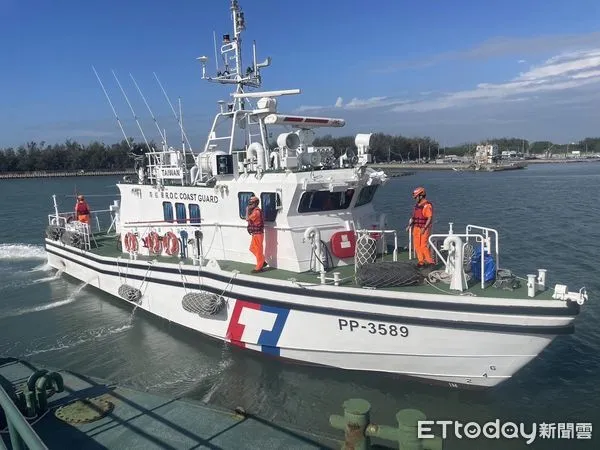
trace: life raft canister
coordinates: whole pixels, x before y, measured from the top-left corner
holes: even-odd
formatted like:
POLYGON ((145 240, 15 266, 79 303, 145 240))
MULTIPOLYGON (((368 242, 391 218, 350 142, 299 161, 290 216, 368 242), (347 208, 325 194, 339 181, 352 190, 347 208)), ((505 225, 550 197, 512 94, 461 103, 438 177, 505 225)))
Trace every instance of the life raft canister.
POLYGON ((331 250, 334 255, 339 258, 347 258, 354 257, 356 248, 356 236, 354 231, 341 231, 333 234, 330 241, 331 246, 331 250))

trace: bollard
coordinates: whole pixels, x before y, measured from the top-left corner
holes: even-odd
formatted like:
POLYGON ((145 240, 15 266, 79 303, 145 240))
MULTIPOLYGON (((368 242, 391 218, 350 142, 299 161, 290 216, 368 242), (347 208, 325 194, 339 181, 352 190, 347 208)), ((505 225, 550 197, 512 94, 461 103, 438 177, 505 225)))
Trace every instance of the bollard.
POLYGON ((345 430, 345 441, 342 449, 368 450, 370 446, 370 436, 385 440, 397 442, 399 450, 442 450, 444 441, 439 437, 423 439, 418 437, 418 422, 426 420, 426 415, 421 411, 414 409, 405 409, 396 413, 397 427, 370 423, 370 403, 361 399, 351 399, 344 402, 344 417, 337 415, 330 416, 330 423, 335 429, 345 430))
POLYGON ((343 403, 344 412, 344 416, 334 415, 330 415, 330 423, 333 427, 345 431, 345 441, 342 450, 368 450, 370 447, 370 439, 365 434, 365 430, 370 421, 370 403, 362 399, 349 399, 343 403))
POLYGON ((404 450, 423 450, 423 443, 418 437, 418 422, 427 419, 424 413, 415 409, 406 409, 399 411, 396 415, 396 419, 398 423, 398 440, 400 448, 404 450))

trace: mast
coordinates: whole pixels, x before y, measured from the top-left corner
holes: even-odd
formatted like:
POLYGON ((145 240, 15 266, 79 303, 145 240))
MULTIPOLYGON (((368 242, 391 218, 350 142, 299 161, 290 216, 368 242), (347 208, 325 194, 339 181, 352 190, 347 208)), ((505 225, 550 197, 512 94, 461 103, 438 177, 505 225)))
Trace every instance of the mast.
MULTIPOLYGON (((243 68, 242 49, 242 33, 246 28, 244 14, 239 5, 238 0, 231 0, 231 17, 233 24, 233 35, 228 34, 224 34, 220 50, 223 66, 221 68, 217 62, 217 69, 216 76, 206 76, 206 68, 207 56, 203 56, 196 58, 202 63, 202 79, 212 82, 223 84, 236 84, 235 94, 243 94, 246 87, 258 88, 262 85, 260 73, 260 69, 269 66, 271 62, 270 57, 261 63, 257 63, 256 58, 256 48, 253 44, 253 59, 252 66, 249 66, 245 72, 243 68), (229 62, 233 62, 232 66, 229 62)), ((244 97, 234 97, 233 104, 230 105, 229 112, 233 112, 243 110, 245 106, 244 97)))

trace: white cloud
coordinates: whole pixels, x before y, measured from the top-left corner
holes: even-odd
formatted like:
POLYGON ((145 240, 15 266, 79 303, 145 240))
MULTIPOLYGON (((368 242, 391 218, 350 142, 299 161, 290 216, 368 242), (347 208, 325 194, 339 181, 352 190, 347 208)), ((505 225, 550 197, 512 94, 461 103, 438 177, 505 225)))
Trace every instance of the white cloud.
POLYGON ((342 97, 338 97, 335 106, 324 105, 318 106, 300 106, 297 112, 330 110, 334 108, 349 110, 379 109, 398 112, 421 112, 468 106, 476 104, 495 102, 525 102, 553 92, 572 91, 584 86, 600 82, 600 48, 591 50, 564 53, 550 58, 543 63, 535 66, 504 83, 480 83, 472 89, 448 93, 441 93, 433 91, 423 91, 419 93, 420 98, 411 100, 406 98, 386 96, 378 96, 366 98, 354 97, 344 105, 342 97))
POLYGON ((401 105, 408 102, 407 100, 394 97, 380 96, 365 98, 363 99, 355 97, 345 104, 344 105, 342 97, 338 97, 333 107, 328 105, 314 106, 300 106, 295 110, 299 113, 313 111, 319 111, 328 110, 334 108, 350 110, 360 110, 364 109, 388 107, 392 106, 401 105))
POLYGON ((518 63, 521 64, 525 64, 526 62, 526 60, 522 59, 518 60, 518 63))
POLYGON ((481 83, 473 89, 449 93, 432 99, 411 102, 396 106, 391 109, 397 112, 415 111, 421 112, 465 106, 476 103, 506 101, 514 98, 527 99, 532 94, 571 90, 591 84, 600 82, 600 49, 566 53, 550 58, 542 64, 534 67, 509 81, 495 84, 481 83))
MULTIPOLYGON (((582 34, 570 35, 552 35, 529 37, 495 37, 469 49, 444 52, 422 59, 401 62, 373 70, 373 72, 380 72, 387 73, 401 70, 428 67, 447 61, 466 60, 478 60, 509 55, 525 56, 526 54, 537 55, 558 52, 568 52, 587 47, 597 47, 600 42, 600 31, 582 34)), ((522 58, 518 63, 525 62, 522 58)), ((379 63, 377 67, 383 67, 379 63)))

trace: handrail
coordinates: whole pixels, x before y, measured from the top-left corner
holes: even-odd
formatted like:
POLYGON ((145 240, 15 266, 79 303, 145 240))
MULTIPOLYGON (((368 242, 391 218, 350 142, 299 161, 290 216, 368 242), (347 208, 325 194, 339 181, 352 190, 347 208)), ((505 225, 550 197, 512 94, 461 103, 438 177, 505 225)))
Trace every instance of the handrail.
MULTIPOLYGON (((495 238, 494 240, 495 246, 495 251, 496 255, 495 256, 496 274, 499 267, 499 235, 497 230, 489 228, 470 224, 466 226, 466 232, 468 235, 471 229, 476 229, 481 230, 485 232, 485 238, 488 245, 489 245, 489 232, 493 233, 495 238)), ((492 251, 489 247, 487 251, 492 251)))
MULTIPOLYGON (((466 237, 468 243, 468 238, 474 238, 480 243, 481 251, 481 288, 485 290, 484 263, 484 245, 485 239, 483 235, 477 234, 459 234, 454 233, 450 234, 434 234, 430 235, 429 240, 430 245, 447 267, 448 263, 448 260, 444 259, 440 252, 438 250, 434 244, 433 246, 432 238, 447 237, 453 236, 463 238, 461 237, 466 237)), ((460 261, 460 269, 464 275, 463 261, 460 261)))
MULTIPOLYGON (((0 385, 0 406, 4 412, 6 417, 11 444, 13 450, 23 450, 25 445, 32 450, 48 450, 48 448, 23 416, 6 391, 0 385)), ((4 444, 0 438, 0 444, 4 444)))

